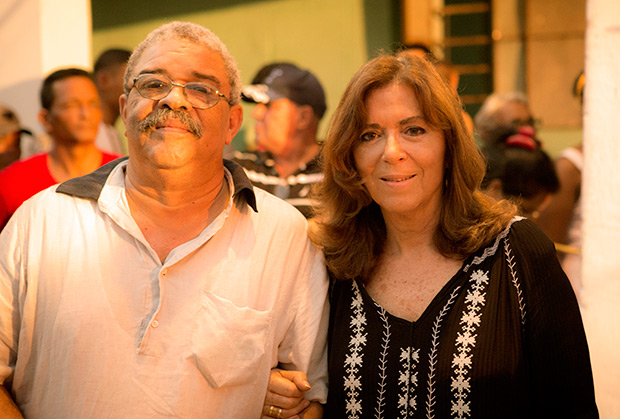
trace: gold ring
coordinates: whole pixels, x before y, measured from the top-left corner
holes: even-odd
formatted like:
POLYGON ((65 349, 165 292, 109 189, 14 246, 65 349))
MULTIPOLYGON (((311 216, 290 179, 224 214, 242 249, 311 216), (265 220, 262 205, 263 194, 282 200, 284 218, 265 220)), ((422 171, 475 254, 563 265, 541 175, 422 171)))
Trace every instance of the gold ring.
POLYGON ((281 416, 283 411, 283 409, 272 405, 272 406, 269 407, 268 412, 268 416, 273 417, 278 419, 282 417, 281 416))

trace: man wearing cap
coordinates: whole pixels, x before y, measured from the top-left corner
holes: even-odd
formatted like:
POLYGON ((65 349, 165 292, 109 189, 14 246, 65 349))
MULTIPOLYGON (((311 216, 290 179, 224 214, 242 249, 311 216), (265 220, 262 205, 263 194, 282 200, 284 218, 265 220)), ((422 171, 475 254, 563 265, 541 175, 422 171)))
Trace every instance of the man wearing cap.
POLYGON ((296 207, 308 218, 312 216, 311 205, 308 195, 311 185, 323 180, 318 163, 318 156, 321 149, 316 137, 319 123, 326 110, 325 95, 320 82, 310 71, 302 69, 291 63, 273 63, 265 66, 256 74, 251 85, 243 87, 242 97, 245 101, 257 103, 251 115, 255 120, 256 143, 258 150, 235 153, 235 161, 243 166, 253 184, 285 200, 296 207))
POLYGON ((30 131, 21 128, 17 115, 9 108, 0 104, 0 170, 2 170, 20 158, 21 154, 20 135, 24 133, 31 135, 30 131))

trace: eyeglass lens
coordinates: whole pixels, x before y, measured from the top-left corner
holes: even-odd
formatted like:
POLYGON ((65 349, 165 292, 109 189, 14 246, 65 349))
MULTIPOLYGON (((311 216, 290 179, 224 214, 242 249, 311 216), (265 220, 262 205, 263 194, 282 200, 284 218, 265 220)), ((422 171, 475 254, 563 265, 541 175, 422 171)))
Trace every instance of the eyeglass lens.
POLYGON ((185 96, 194 108, 205 109, 215 106, 220 101, 220 96, 214 87, 206 84, 195 82, 191 82, 184 85, 174 83, 166 77, 157 75, 150 75, 147 74, 136 77, 135 81, 135 86, 138 91, 143 97, 154 100, 158 100, 162 99, 168 95, 174 86, 178 86, 183 87, 185 96))

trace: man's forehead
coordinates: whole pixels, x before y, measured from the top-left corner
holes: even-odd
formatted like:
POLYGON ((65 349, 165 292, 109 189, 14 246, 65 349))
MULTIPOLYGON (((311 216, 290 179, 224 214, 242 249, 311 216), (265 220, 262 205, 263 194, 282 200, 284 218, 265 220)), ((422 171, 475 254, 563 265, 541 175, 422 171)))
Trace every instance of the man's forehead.
POLYGON ((76 90, 74 89, 79 83, 81 92, 83 87, 91 87, 96 90, 94 82, 90 78, 83 76, 75 75, 77 76, 72 76, 55 81, 52 86, 56 93, 64 92, 70 90, 76 90))
POLYGON ((172 38, 160 40, 145 48, 136 63, 134 73, 130 77, 135 77, 140 74, 151 72, 161 73, 169 77, 171 71, 179 69, 179 62, 183 62, 181 67, 185 73, 197 79, 218 80, 220 85, 227 84, 226 67, 221 54, 205 44, 199 43, 183 38, 172 38))

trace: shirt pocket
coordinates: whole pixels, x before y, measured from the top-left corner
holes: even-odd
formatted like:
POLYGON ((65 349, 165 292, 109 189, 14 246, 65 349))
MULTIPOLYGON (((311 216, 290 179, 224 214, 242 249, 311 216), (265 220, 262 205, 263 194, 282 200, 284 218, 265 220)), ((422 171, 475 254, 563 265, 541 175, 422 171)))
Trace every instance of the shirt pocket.
POLYGON ((271 316, 270 311, 260 311, 247 307, 239 307, 232 302, 207 291, 203 291, 201 297, 201 305, 192 339, 192 356, 199 370, 212 388, 253 384, 256 380, 262 359, 265 355, 271 316))

